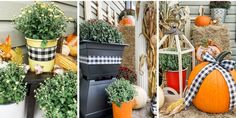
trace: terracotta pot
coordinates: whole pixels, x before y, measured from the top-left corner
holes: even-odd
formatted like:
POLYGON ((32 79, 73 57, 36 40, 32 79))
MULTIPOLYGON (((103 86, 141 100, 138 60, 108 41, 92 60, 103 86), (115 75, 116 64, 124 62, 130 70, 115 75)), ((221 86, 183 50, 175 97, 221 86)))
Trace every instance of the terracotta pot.
POLYGON ((118 106, 114 103, 112 103, 113 114, 113 118, 132 118, 132 109, 134 105, 134 100, 131 100, 127 102, 123 102, 120 107, 118 106))
MULTIPOLYGON (((167 86, 172 88, 175 89, 179 94, 179 71, 166 71, 166 74, 167 86)), ((183 77, 182 81, 183 89, 185 88, 186 78, 186 70, 188 69, 184 69, 183 71, 182 69, 182 77, 183 77)))

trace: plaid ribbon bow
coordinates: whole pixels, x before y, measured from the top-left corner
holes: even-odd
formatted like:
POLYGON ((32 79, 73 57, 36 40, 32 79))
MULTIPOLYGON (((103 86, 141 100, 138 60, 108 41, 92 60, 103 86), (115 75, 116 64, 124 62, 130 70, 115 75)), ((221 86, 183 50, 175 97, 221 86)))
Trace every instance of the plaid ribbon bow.
POLYGON ((229 71, 234 69, 234 66, 236 62, 232 60, 224 60, 221 62, 220 63, 215 60, 210 54, 206 52, 203 56, 202 58, 206 61, 211 62, 201 70, 197 75, 192 82, 192 83, 189 90, 188 91, 187 95, 185 97, 185 103, 186 109, 191 105, 192 101, 196 95, 199 90, 201 85, 203 81, 209 73, 216 69, 220 71, 224 78, 226 82, 229 89, 230 97, 230 106, 229 108, 231 111, 236 104, 236 85, 229 71))

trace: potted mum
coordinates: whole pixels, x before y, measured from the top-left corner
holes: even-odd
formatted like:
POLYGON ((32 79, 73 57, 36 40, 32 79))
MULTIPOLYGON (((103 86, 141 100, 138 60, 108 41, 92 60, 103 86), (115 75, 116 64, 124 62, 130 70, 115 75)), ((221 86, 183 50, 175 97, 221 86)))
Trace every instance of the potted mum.
POLYGON ((220 23, 224 23, 225 21, 226 16, 227 12, 227 11, 230 7, 231 6, 231 2, 229 1, 210 1, 210 5, 209 5, 211 13, 211 17, 214 19, 218 20, 220 23))
POLYGON ((87 79, 94 79, 94 78, 103 76, 104 77, 109 77, 113 76, 114 77, 118 74, 118 70, 121 63, 122 58, 122 54, 125 46, 123 42, 122 34, 118 31, 118 29, 106 22, 101 20, 90 20, 84 22, 80 24, 80 55, 80 63, 81 71, 84 76, 87 76, 87 79))
POLYGON ((35 3, 22 9, 20 15, 14 19, 15 28, 24 34, 25 36, 26 41, 28 50, 29 60, 29 64, 31 68, 32 71, 34 71, 34 66, 38 65, 42 66, 44 72, 50 72, 53 68, 57 42, 58 39, 62 34, 65 30, 67 25, 67 21, 70 21, 65 16, 61 9, 53 3, 46 2, 35 2, 35 3))
POLYGON ((116 80, 112 83, 106 88, 106 91, 108 95, 109 102, 112 103, 113 114, 113 118, 132 118, 132 110, 134 103, 134 101, 133 100, 136 94, 136 92, 134 86, 131 85, 129 81, 122 78, 116 80))
POLYGON ((25 118, 25 104, 24 100, 26 95, 26 83, 23 82, 25 77, 26 72, 25 74, 24 68, 16 64, 3 62, 0 62, 0 84, 1 82, 0 91, 0 114, 2 118, 13 118, 17 116, 17 118, 25 118))
POLYGON ((77 118, 77 74, 76 74, 73 72, 65 72, 67 73, 57 75, 49 79, 45 80, 46 81, 42 84, 40 86, 36 91, 36 100, 38 104, 44 115, 44 118, 77 118))
MULTIPOLYGON (((179 92, 179 73, 178 68, 179 70, 178 61, 178 55, 166 54, 160 54, 160 68, 165 72, 165 76, 167 81, 167 86, 172 88, 179 92)), ((182 81, 183 89, 185 86, 186 79, 186 75, 187 67, 190 65, 191 61, 191 56, 187 54, 183 54, 182 57, 182 73, 183 77, 182 81)), ((177 49, 175 49, 174 49, 171 48, 166 50, 173 51, 177 49)))

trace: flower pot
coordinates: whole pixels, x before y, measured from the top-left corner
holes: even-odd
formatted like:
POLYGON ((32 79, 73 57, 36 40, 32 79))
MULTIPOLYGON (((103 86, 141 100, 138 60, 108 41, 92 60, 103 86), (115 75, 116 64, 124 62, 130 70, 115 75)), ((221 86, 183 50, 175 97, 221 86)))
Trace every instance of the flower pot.
POLYGON ((43 116, 43 111, 41 110, 40 109, 38 104, 36 102, 36 106, 35 109, 36 107, 34 114, 34 118, 43 118, 44 114, 43 116))
POLYGON ((26 115, 25 110, 25 101, 22 101, 17 104, 15 103, 5 104, 1 104, 0 107, 0 117, 3 118, 25 118, 26 115))
MULTIPOLYGON (((166 74, 167 86, 172 88, 175 89, 179 94, 179 71, 166 71, 166 74)), ((188 69, 184 69, 183 71, 182 69, 182 77, 183 77, 182 81, 183 89, 185 88, 186 78, 186 70, 188 69)))
POLYGON ((131 100, 127 102, 123 102, 120 107, 118 106, 114 103, 112 103, 113 117, 114 118, 132 118, 132 110, 134 103, 134 102, 135 101, 131 100))
POLYGON ((45 47, 41 47, 42 40, 41 40, 26 38, 27 47, 28 51, 28 56, 29 64, 31 71, 35 71, 34 67, 37 65, 39 65, 43 67, 43 72, 51 72, 54 66, 54 62, 55 58, 57 43, 57 39, 53 40, 48 40, 48 41, 45 47))
POLYGON ((127 45, 113 44, 107 44, 94 42, 84 41, 82 42, 80 42, 80 66, 81 72, 86 78, 87 79, 96 79, 99 77, 108 77, 108 78, 117 76, 120 65, 122 60, 122 56, 124 48, 127 45))
POLYGON ((211 17, 216 20, 217 20, 221 23, 224 23, 225 21, 227 10, 226 9, 218 8, 213 8, 215 9, 211 9, 211 17))

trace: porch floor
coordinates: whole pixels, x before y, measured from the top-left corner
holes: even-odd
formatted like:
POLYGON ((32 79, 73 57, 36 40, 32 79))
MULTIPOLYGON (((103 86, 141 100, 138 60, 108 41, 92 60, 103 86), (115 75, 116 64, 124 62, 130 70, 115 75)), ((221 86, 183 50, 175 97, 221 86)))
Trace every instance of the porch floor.
MULTIPOLYGON (((191 105, 188 110, 184 110, 179 113, 177 113, 174 115, 170 116, 166 116, 160 113, 160 118, 235 118, 236 114, 236 109, 235 109, 232 111, 227 113, 219 114, 211 114, 203 112, 199 110, 195 107, 192 105, 191 105)), ((168 104, 164 104, 164 106, 159 110, 163 110, 167 108, 168 104)))

